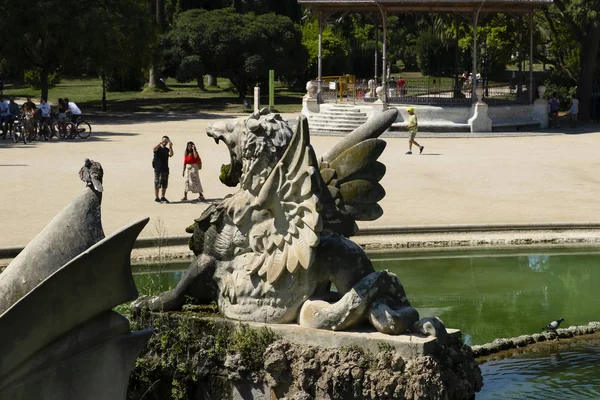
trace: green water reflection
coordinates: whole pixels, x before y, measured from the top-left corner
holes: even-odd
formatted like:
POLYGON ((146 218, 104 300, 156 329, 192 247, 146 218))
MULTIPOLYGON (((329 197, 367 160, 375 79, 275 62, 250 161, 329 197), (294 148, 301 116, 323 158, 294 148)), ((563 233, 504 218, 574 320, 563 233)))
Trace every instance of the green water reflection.
MULTIPOLYGON (((461 329, 465 342, 472 345, 487 343, 498 337, 509 337, 538 332, 548 322, 560 317, 565 317, 564 325, 581 325, 600 319, 597 297, 600 290, 600 250, 587 249, 583 251, 545 250, 519 252, 496 252, 488 254, 482 252, 456 253, 445 252, 408 255, 396 254, 371 254, 376 270, 388 269, 399 276, 413 305, 418 308, 422 316, 437 315, 450 327, 461 329)), ((477 399, 600 399, 600 344, 597 340, 577 344, 568 348, 522 355, 503 360, 487 362, 481 366, 484 379, 484 389, 477 395, 477 399)), ((134 267, 135 279, 141 294, 153 293, 173 288, 182 277, 187 263, 160 267, 152 266, 134 267)))
POLYGON ((411 303, 420 310, 422 315, 438 315, 448 326, 461 329, 467 344, 483 344, 499 337, 510 337, 537 332, 550 321, 561 317, 565 318, 565 325, 581 325, 598 319, 599 306, 597 296, 600 286, 600 254, 586 254, 569 253, 552 255, 544 254, 460 255, 438 257, 422 256, 401 258, 395 257, 374 257, 373 262, 377 269, 389 269, 400 277, 411 303))
POLYGON ((567 400, 600 399, 600 369, 598 365, 600 361, 600 342, 596 339, 559 347, 548 354, 530 353, 505 359, 487 362, 481 366, 484 382, 483 390, 476 395, 477 400, 510 399, 546 399, 567 400))
MULTIPOLYGON (((547 252, 498 254, 462 253, 419 254, 408 256, 397 255, 371 255, 375 268, 379 270, 387 269, 399 276, 411 302, 423 316, 437 315, 450 327, 461 329, 466 343, 471 345, 487 343, 498 337, 509 337, 538 332, 550 321, 561 317, 565 318, 565 325, 581 325, 599 319, 597 295, 600 290, 600 254, 586 249, 586 253, 572 252, 561 254, 552 254, 547 252)), ((136 274, 136 281, 141 293, 172 288, 182 277, 187 264, 168 265, 161 274, 151 273, 136 274)), ((137 272, 149 272, 149 267, 138 267, 137 272)))

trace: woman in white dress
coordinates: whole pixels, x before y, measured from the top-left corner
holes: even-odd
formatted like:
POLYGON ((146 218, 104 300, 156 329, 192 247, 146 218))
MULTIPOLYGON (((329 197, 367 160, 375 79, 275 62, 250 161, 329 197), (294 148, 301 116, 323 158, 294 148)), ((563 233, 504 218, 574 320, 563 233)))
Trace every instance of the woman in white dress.
POLYGON ((579 102, 579 100, 575 97, 573 97, 570 104, 570 108, 569 110, 571 118, 571 127, 574 128, 576 127, 577 121, 579 102))
POLYGON ((187 143, 184 157, 183 170, 182 175, 185 179, 184 194, 181 200, 183 201, 187 200, 187 193, 190 192, 199 194, 198 198, 193 200, 193 202, 200 201, 204 201, 203 191, 199 176, 199 171, 202 167, 202 163, 194 143, 190 141, 187 143))

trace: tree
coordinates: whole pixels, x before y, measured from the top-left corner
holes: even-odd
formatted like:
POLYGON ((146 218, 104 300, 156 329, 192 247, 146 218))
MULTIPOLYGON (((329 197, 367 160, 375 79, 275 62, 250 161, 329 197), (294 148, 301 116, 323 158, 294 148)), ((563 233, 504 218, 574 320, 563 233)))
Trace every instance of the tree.
POLYGON ((301 34, 289 18, 272 14, 256 15, 252 13, 240 14, 230 8, 210 11, 195 9, 180 14, 170 32, 166 35, 164 43, 169 49, 170 64, 180 66, 184 61, 186 68, 192 66, 188 63, 192 61, 198 66, 202 65, 205 73, 229 78, 241 98, 245 97, 247 92, 252 86, 266 81, 269 69, 275 69, 278 75, 285 76, 296 74, 306 64, 306 52, 301 45, 301 34), (198 58, 189 59, 190 55, 198 58))
POLYGON ((144 0, 98 0, 93 2, 77 0, 39 0, 28 5, 27 9, 23 10, 23 5, 9 0, 0 0, 0 22, 11 28, 3 31, 4 39, 2 53, 11 64, 26 69, 33 69, 40 75, 41 95, 47 98, 49 85, 48 78, 51 74, 59 70, 75 70, 87 60, 91 60, 93 65, 97 65, 99 70, 107 71, 108 67, 119 70, 127 69, 136 60, 143 60, 149 44, 155 36, 147 21, 147 14, 144 0), (69 10, 65 15, 64 10, 69 10))
POLYGON ((106 84, 107 78, 111 83, 108 88, 114 90, 118 88, 132 90, 138 90, 141 85, 141 72, 151 61, 151 55, 156 44, 156 32, 151 22, 151 17, 147 9, 145 0, 103 0, 81 17, 85 24, 94 27, 96 32, 90 37, 82 51, 87 57, 91 66, 100 76, 103 82, 103 110, 106 108, 106 84))
POLYGON ((554 0, 553 6, 543 11, 546 36, 549 41, 548 54, 542 54, 540 58, 547 63, 555 65, 562 72, 567 82, 571 80, 572 84, 577 84, 577 95, 580 102, 579 118, 583 121, 588 121, 591 113, 591 103, 592 87, 598 66, 597 62, 600 45, 600 0, 554 0))
MULTIPOLYGON (((340 75, 342 66, 346 64, 346 59, 349 53, 349 46, 340 29, 334 29, 328 25, 323 27, 322 36, 322 66, 324 75, 340 75)), ((308 59, 305 65, 309 75, 313 77, 317 77, 318 51, 318 25, 316 19, 314 19, 301 27, 302 37, 302 43, 308 52, 308 59)))
POLYGON ((69 15, 80 15, 86 13, 87 3, 75 0, 40 0, 30 4, 25 12, 22 4, 5 0, 2 5, 3 13, 3 25, 11 29, 3 29, 4 41, 3 55, 13 64, 23 68, 36 70, 40 77, 41 95, 46 98, 48 94, 48 77, 60 67, 77 59, 83 34, 86 29, 78 18, 74 19, 61 13, 61 9, 69 9, 69 15))

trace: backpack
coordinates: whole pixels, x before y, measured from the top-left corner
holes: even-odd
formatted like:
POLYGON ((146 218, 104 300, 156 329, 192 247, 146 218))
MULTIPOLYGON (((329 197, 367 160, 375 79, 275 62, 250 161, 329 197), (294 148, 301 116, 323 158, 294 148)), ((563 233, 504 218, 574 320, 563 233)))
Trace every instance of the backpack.
POLYGON ((551 112, 558 112, 559 110, 559 100, 555 98, 554 97, 551 101, 550 106, 551 112))

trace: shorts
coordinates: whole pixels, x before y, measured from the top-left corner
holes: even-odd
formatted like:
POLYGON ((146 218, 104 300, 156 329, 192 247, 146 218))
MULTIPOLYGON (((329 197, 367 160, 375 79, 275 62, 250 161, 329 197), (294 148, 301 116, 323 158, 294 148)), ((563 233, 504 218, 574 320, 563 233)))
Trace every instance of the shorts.
POLYGON ((417 134, 416 130, 415 132, 409 132, 409 141, 413 141, 415 138, 417 134))
POLYGON ((168 182, 169 172, 156 172, 155 170, 154 186, 156 190, 157 189, 161 188, 166 189, 168 186, 168 182))

